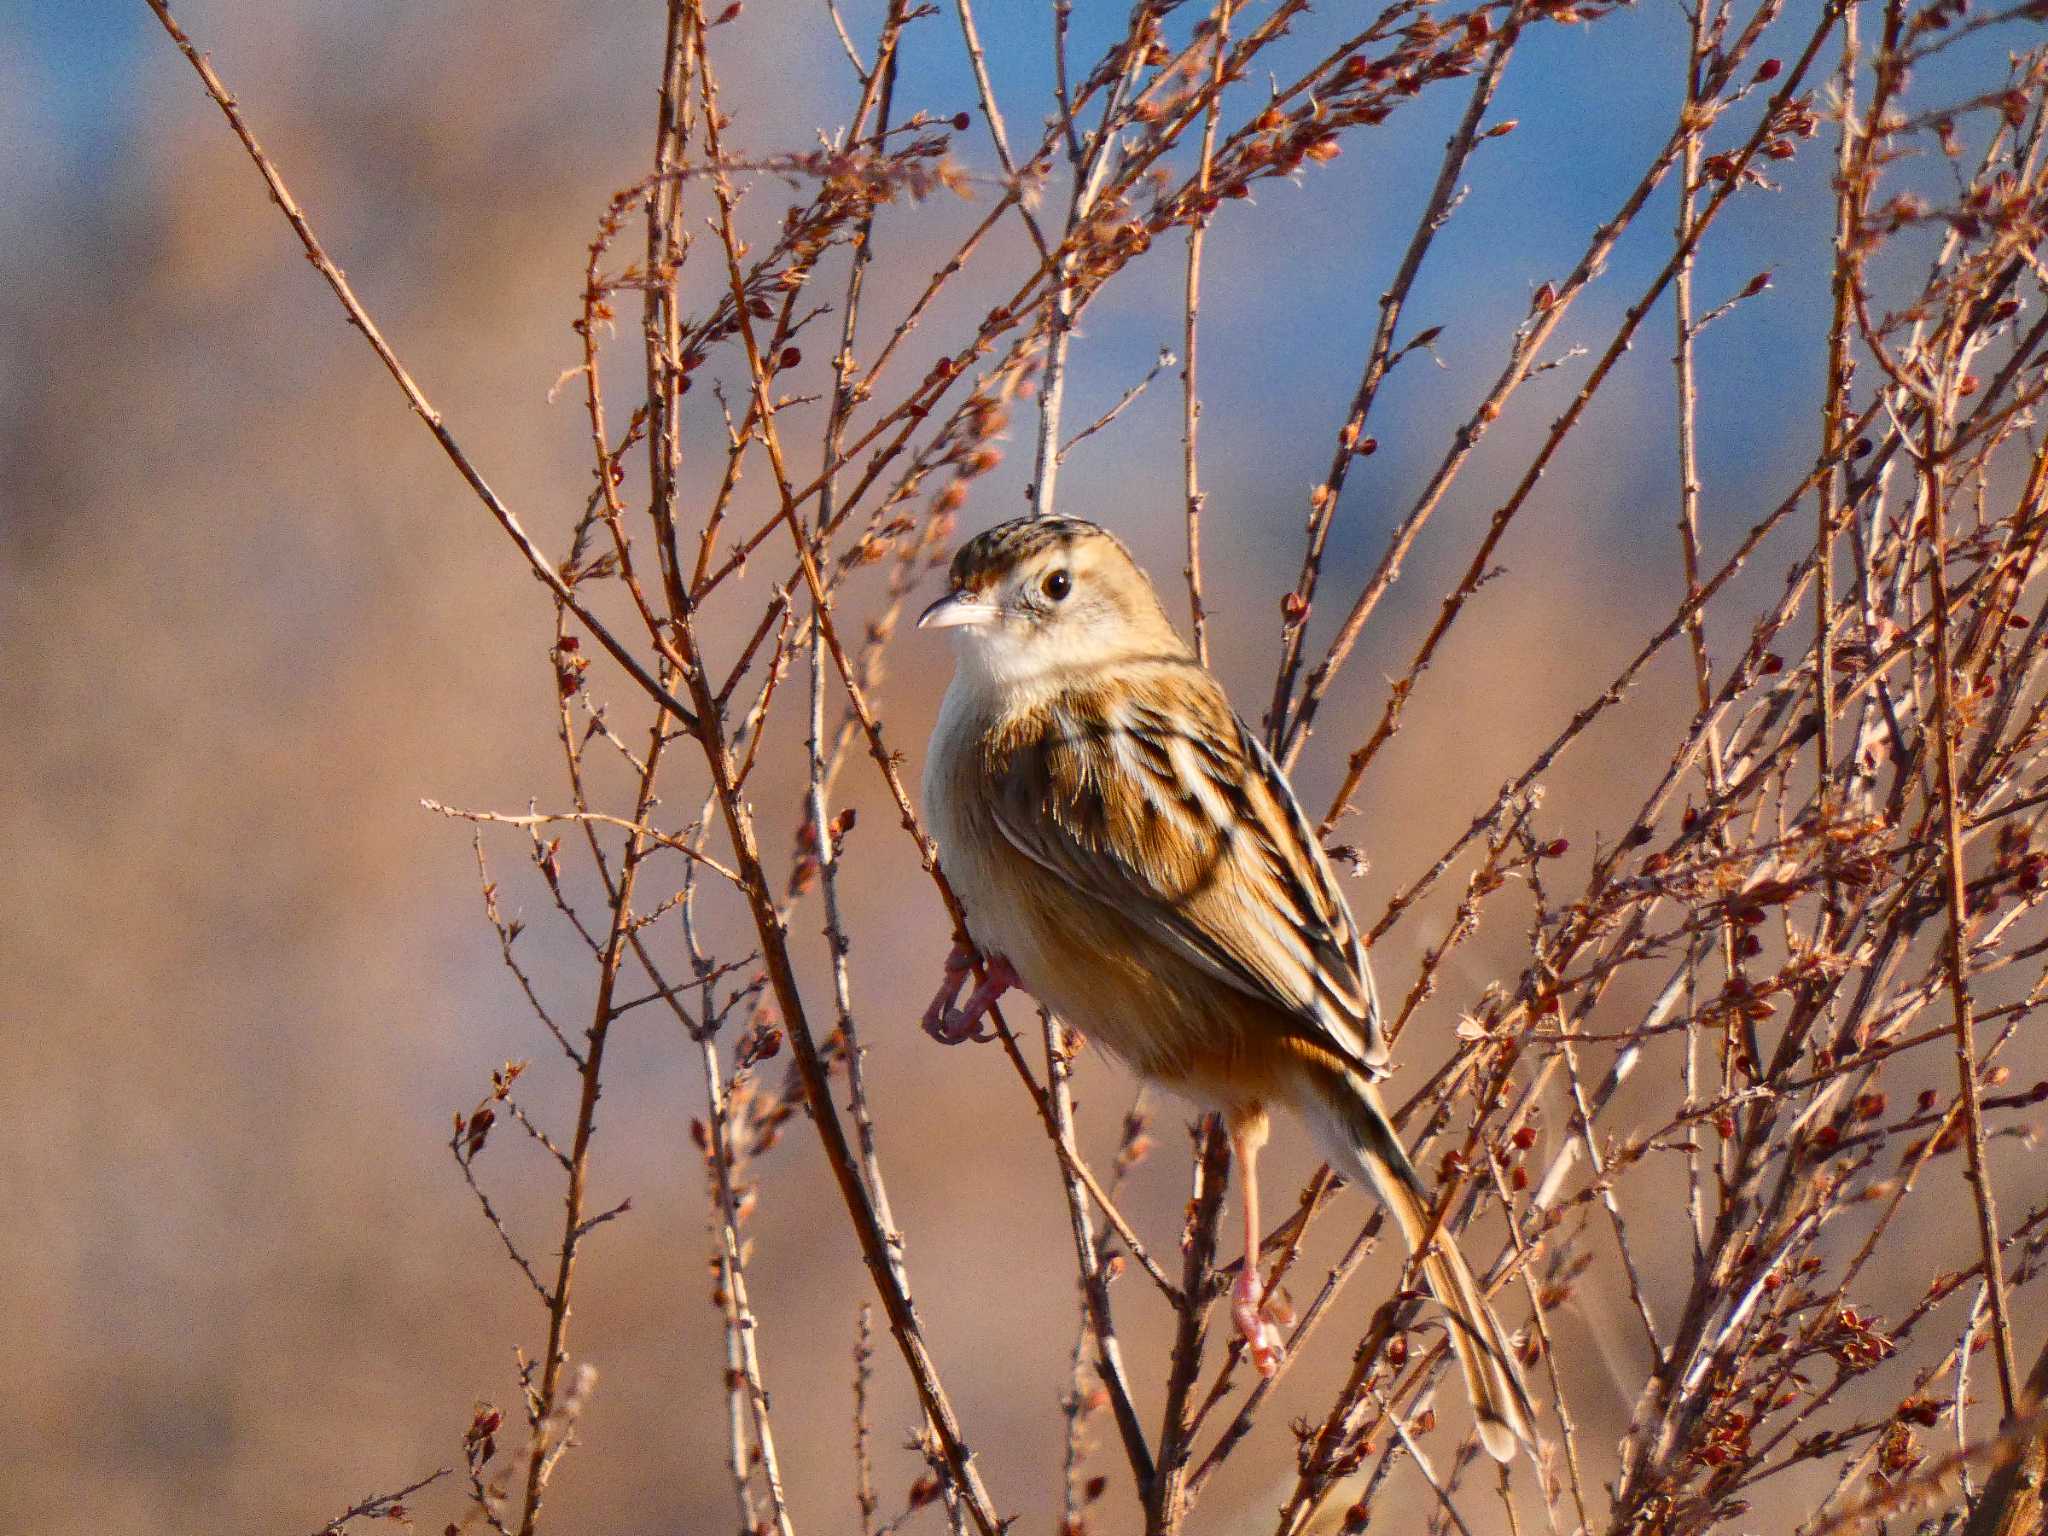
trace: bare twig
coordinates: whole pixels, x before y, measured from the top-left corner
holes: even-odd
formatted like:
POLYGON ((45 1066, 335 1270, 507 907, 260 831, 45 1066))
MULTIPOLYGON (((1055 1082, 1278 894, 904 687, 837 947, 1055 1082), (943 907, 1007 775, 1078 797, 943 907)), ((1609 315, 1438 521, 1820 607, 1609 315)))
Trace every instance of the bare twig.
POLYGON ((338 1536, 351 1521, 362 1519, 407 1520, 409 1513, 403 1503, 405 1499, 449 1475, 451 1469, 443 1467, 412 1483, 391 1493, 370 1496, 324 1524, 313 1536, 338 1536))

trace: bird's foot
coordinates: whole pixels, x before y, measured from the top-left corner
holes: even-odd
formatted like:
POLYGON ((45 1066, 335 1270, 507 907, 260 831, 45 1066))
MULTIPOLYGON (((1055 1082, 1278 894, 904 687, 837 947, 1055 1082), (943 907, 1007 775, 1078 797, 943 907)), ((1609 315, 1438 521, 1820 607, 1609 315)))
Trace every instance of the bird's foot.
POLYGON ((1247 1263, 1233 1287, 1232 1317, 1245 1342, 1252 1364, 1262 1378, 1269 1379, 1276 1375, 1285 1358, 1279 1314, 1285 1308, 1267 1301, 1263 1282, 1255 1263, 1247 1263))
POLYGON ((975 952, 958 944, 947 958, 945 980, 924 1014, 923 1029, 937 1041, 949 1045, 994 1038, 980 1026, 986 1013, 1003 994, 1018 983, 1018 978, 1006 959, 998 957, 985 962, 984 978, 961 1007, 952 1006, 975 962, 975 952))
POLYGON ((954 1003, 965 984, 972 967, 974 953, 966 944, 955 943, 944 963, 944 979, 923 1016, 922 1028, 936 1039, 947 1040, 944 1031, 946 1020, 954 1011, 954 1003))

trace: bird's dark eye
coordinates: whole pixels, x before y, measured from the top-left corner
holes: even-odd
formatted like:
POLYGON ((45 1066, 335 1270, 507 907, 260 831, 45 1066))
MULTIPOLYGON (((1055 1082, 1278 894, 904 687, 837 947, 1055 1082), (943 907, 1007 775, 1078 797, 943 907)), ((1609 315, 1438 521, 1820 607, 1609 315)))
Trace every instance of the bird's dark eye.
POLYGON ((1072 585, 1070 574, 1064 569, 1056 569, 1045 577, 1041 588, 1048 598, 1055 602, 1063 600, 1070 593, 1072 585))

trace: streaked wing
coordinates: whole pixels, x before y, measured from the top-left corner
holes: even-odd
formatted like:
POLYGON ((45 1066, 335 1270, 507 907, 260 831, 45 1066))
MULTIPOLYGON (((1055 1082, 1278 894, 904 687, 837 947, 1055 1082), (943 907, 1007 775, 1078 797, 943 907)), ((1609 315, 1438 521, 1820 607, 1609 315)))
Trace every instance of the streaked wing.
POLYGON ((1164 661, 1119 668, 1114 687, 1082 682, 991 737, 983 764, 997 825, 1018 850, 1092 897, 1135 920, 1219 980, 1274 1005, 1298 1025, 1301 1035, 1376 1077, 1384 1069, 1387 1053, 1365 949, 1325 856, 1278 768, 1208 674, 1191 663, 1164 661))

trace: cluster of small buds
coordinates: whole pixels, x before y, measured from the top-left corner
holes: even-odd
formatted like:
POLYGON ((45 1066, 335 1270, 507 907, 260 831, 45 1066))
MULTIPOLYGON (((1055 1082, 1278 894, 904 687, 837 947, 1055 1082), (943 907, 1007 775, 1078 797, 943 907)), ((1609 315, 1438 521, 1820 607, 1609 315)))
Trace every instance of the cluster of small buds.
POLYGON ((567 700, 579 692, 590 665, 589 658, 581 653, 580 639, 572 634, 562 634, 550 654, 555 667, 558 690, 561 698, 567 700))
MULTIPOLYGON (((791 871, 786 896, 793 901, 811 891, 819 876, 821 857, 816 822, 805 812, 797 824, 791 871)), ((832 819, 827 827, 828 850, 835 860, 843 850, 845 837, 857 825, 857 810, 848 806, 832 819)))
POLYGON ((508 1099, 513 1084, 529 1065, 526 1060, 509 1061, 491 1073, 491 1091, 488 1097, 466 1116, 459 1112, 454 1115, 454 1142, 459 1160, 465 1163, 472 1161, 484 1150, 490 1130, 496 1122, 497 1112, 493 1106, 508 1099))
POLYGON ((1705 1427, 1702 1439, 1689 1453, 1692 1459, 1707 1467, 1720 1468, 1747 1458, 1754 1423, 1744 1412, 1731 1410, 1711 1418, 1705 1427))
MULTIPOLYGON (((1107 1490, 1109 1481, 1106 1475, 1095 1474, 1080 1479, 1074 1490, 1074 1497, 1081 1509, 1085 1510, 1099 1501, 1107 1490)), ((1078 1512, 1063 1517, 1058 1529, 1061 1536, 1089 1536, 1093 1528, 1085 1514, 1078 1512)))
POLYGON ((919 472, 950 471, 932 501, 922 542, 934 564, 944 564, 960 512, 967 504, 971 485, 1000 466, 1003 456, 1001 443, 1011 420, 1011 400, 1024 393, 1037 361, 1021 357, 1016 365, 977 387, 951 418, 925 457, 929 468, 919 472))
MULTIPOLYGON (((498 1454, 497 1434, 503 1425, 503 1413, 489 1403, 479 1402, 474 1407, 472 1420, 464 1434, 465 1458, 473 1485, 488 1487, 484 1480, 486 1469, 498 1454)), ((498 1488, 496 1497, 503 1498, 503 1488, 498 1488)))
POLYGON ((1914 37, 1943 31, 1965 18, 1970 10, 1969 0, 1933 0, 1918 11, 1909 12, 1906 28, 1907 34, 1914 37))
POLYGON ((1881 1432, 1877 1447, 1877 1470, 1873 1477, 1898 1478, 1911 1472, 1925 1460, 1915 1436, 1905 1423, 1894 1421, 1881 1432))
MULTIPOLYGON (((1344 130, 1384 123, 1403 100, 1414 98, 1432 84, 1471 75, 1498 32, 1506 7, 1486 4, 1442 19, 1420 14, 1390 33, 1394 45, 1384 54, 1358 52, 1336 57, 1224 139, 1204 178, 1193 177, 1169 191, 1170 181, 1159 178, 1149 214, 1141 221, 1121 221, 1090 236, 1099 277, 1145 247, 1148 236, 1208 219, 1226 199, 1248 199, 1257 180, 1292 177, 1307 167, 1339 158, 1344 130)), ((1193 43, 1133 102, 1128 119, 1141 136, 1140 154, 1156 153, 1202 116, 1217 82, 1210 23, 1197 26, 1193 43)), ((1523 8, 1523 20, 1567 24, 1594 21, 1613 8, 1610 3, 1574 4, 1567 0, 1545 0, 1523 8)), ((1223 85, 1243 77, 1243 65, 1233 59, 1223 65, 1223 85)), ((1498 138, 1514 130, 1511 121, 1492 126, 1482 137, 1498 138)), ((1146 55, 1152 62, 1167 62, 1164 47, 1154 44, 1146 55)))
POLYGON ((1519 1126, 1496 1146, 1496 1153, 1505 1167, 1507 1181, 1511 1190, 1519 1193, 1527 1190, 1530 1183, 1529 1171, 1522 1160, 1537 1144, 1539 1137, 1534 1125, 1525 1123, 1519 1126))
POLYGON ((1150 1115, 1141 1107, 1134 1107, 1125 1115, 1115 1165, 1115 1172, 1119 1179, 1125 1177, 1148 1158, 1156 1145, 1150 1133, 1150 1115))
POLYGON ((1895 1351, 1896 1346, 1873 1319, 1862 1314, 1854 1307, 1842 1306, 1821 1335, 1821 1346, 1846 1370, 1866 1370, 1880 1363, 1895 1351))

